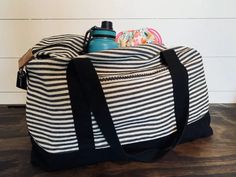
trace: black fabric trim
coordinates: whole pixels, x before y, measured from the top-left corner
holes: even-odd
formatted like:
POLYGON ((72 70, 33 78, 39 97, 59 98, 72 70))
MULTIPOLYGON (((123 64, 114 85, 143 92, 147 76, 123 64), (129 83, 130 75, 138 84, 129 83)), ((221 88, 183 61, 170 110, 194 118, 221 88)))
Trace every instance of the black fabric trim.
MULTIPOLYGON (((70 73, 66 74, 68 78, 72 78, 71 81, 69 79, 68 85, 70 96, 72 103, 76 103, 76 105, 72 106, 73 114, 77 112, 93 112, 98 125, 104 135, 106 140, 112 147, 113 152, 113 156, 124 157, 122 151, 124 150, 120 148, 118 149, 113 149, 113 147, 120 147, 119 140, 115 131, 115 128, 112 121, 108 107, 105 100, 101 85, 95 70, 91 61, 83 59, 74 59, 69 63, 67 71, 74 70, 74 78, 71 77, 70 73), (86 99, 89 104, 89 110, 85 109, 79 109, 78 105, 80 101, 82 107, 83 101, 78 99, 78 93, 81 89, 82 94, 86 99), (77 85, 73 83, 81 83, 77 85)), ((84 132, 78 136, 78 140, 85 137, 84 132)), ((88 121, 88 119, 91 119, 91 116, 85 118, 84 121, 88 121)), ((83 124, 82 119, 79 118, 79 124, 83 124)), ((76 131, 80 132, 81 130, 75 127, 76 131)), ((92 143, 91 140, 86 143, 92 143)), ((89 152, 92 149, 88 149, 89 152)), ((86 146, 81 144, 79 145, 86 146)))
POLYGON ((173 142, 173 148, 181 139, 181 137, 184 132, 184 129, 187 123, 189 114, 189 100, 188 79, 188 74, 186 68, 182 65, 177 56, 174 50, 173 49, 171 50, 166 50, 160 53, 161 61, 166 64, 169 68, 170 73, 172 78, 173 87, 174 99, 174 104, 175 114, 177 126, 178 134, 175 140, 177 142, 173 142))
POLYGON ((76 69, 72 69, 73 66, 71 64, 73 63, 69 63, 67 73, 68 88, 71 100, 71 104, 73 116, 75 127, 76 134, 80 150, 80 151, 85 153, 95 149, 94 142, 93 132, 92 127, 91 114, 88 101, 82 91, 80 85, 82 84, 77 78, 77 76, 76 69))
MULTIPOLYGON (((86 153, 79 151, 70 152, 66 153, 48 153, 35 143, 33 139, 31 139, 32 144, 31 161, 32 164, 41 168, 48 171, 52 171, 65 169, 77 167, 82 167, 86 165, 92 164, 105 161, 114 161, 123 160, 118 158, 118 156, 113 156, 112 152, 110 148, 100 149, 94 149, 86 153)), ((213 132, 210 126, 210 116, 208 111, 204 117, 197 121, 187 126, 183 135, 182 139, 180 143, 182 143, 193 140, 199 138, 207 137, 213 134, 213 132)), ((143 150, 149 148, 162 148, 167 146, 172 143, 173 136, 175 136, 175 133, 171 134, 171 135, 155 140, 142 142, 133 144, 125 145, 123 147, 127 152, 131 153, 135 153, 143 150)))

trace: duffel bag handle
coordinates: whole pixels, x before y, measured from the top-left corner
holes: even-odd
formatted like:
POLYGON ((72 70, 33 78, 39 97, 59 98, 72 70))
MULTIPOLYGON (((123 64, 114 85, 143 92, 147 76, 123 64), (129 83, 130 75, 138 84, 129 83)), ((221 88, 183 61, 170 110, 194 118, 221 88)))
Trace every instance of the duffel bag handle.
MULTIPOLYGON (((167 147, 160 149, 155 148, 153 149, 148 149, 136 154, 130 154, 125 151, 119 141, 106 101, 101 85, 96 72, 91 61, 86 59, 78 59, 72 60, 68 66, 67 73, 68 84, 72 107, 73 115, 83 115, 82 110, 78 108, 78 102, 83 101, 77 98, 76 96, 80 90, 81 91, 84 99, 82 100, 86 101, 90 111, 92 112, 99 127, 105 138, 110 146, 111 150, 113 151, 113 155, 117 157, 116 159, 133 160, 141 161, 145 162, 150 161, 165 154, 179 143, 183 134, 188 121, 189 101, 188 78, 188 74, 186 68, 182 65, 173 49, 169 49, 161 52, 160 55, 163 64, 167 65, 172 79, 173 87, 174 105, 175 115, 176 119, 177 131, 173 137, 171 145, 167 147), (77 87, 73 86, 75 82, 78 82, 77 87)), ((82 134, 81 133, 78 135, 78 139, 80 146, 80 150, 88 150, 88 146, 83 139, 86 139, 88 135, 82 134)), ((84 123, 90 120, 83 119, 80 117, 75 119, 81 120, 76 124, 85 124, 88 128, 88 123, 84 123)), ((87 115, 91 114, 89 112, 87 115)))

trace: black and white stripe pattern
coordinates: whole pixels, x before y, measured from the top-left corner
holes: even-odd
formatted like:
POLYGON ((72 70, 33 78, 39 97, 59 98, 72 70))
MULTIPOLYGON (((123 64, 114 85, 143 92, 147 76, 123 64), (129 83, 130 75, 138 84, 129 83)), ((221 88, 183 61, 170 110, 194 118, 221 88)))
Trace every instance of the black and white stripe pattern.
MULTIPOLYGON (((67 85, 66 74, 67 65, 70 60, 77 57, 88 59, 92 61, 98 74, 119 139, 122 144, 128 144, 157 139, 168 135, 176 131, 172 82, 168 69, 161 64, 159 52, 167 48, 157 45, 145 45, 137 47, 123 48, 79 56, 79 52, 81 51, 83 38, 78 35, 67 34, 55 36, 43 39, 33 49, 33 53, 36 58, 29 63, 27 67, 29 78, 29 82, 27 94, 27 105, 26 114, 29 131, 37 144, 50 153, 55 153, 79 150, 79 146, 76 137, 67 85)), ((180 60, 185 66, 189 75, 190 104, 188 124, 190 124, 202 118, 208 110, 208 95, 201 56, 196 50, 186 47, 176 47, 175 50, 180 60)), ((109 147, 97 124, 93 116, 91 115, 96 149, 109 147)))

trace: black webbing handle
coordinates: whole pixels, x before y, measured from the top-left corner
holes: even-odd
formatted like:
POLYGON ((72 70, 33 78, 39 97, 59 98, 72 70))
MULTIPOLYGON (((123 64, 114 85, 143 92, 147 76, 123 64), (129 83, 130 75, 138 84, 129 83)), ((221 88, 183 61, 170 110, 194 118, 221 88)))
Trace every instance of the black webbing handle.
MULTIPOLYGON (((143 162, 150 161, 165 154, 174 147, 180 141, 187 123, 188 119, 189 102, 188 79, 188 75, 186 69, 180 62, 174 50, 170 49, 161 52, 160 55, 163 64, 167 65, 171 76, 173 85, 174 105, 177 128, 177 131, 170 146, 160 149, 157 148, 153 149, 148 149, 136 154, 129 154, 125 152, 119 141, 106 101, 101 85, 94 67, 91 61, 87 59, 75 59, 70 62, 68 66, 67 73, 68 84, 72 107, 73 115, 75 120, 79 120, 78 124, 81 124, 80 128, 84 124, 88 126, 91 121, 90 117, 83 118, 78 115, 87 115, 91 112, 93 113, 98 125, 100 128, 106 140, 109 144, 114 156, 115 156, 119 159, 145 161, 143 162), (86 98, 87 106, 85 109, 82 109, 77 106, 82 105, 82 101, 77 96, 79 91, 84 98, 86 98), (73 84, 74 81, 80 84, 73 84), (88 114, 88 109, 90 111, 88 114)), ((93 139, 87 140, 83 140, 87 138, 85 131, 82 133, 78 133, 77 137, 78 137, 79 145, 83 150, 94 145, 93 139)), ((81 130, 77 129, 78 132, 81 130)))

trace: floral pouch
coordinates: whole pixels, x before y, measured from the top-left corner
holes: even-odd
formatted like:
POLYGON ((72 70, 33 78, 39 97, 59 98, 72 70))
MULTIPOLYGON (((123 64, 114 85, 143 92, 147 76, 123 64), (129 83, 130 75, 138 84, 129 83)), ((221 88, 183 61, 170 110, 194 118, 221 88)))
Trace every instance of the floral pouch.
POLYGON ((125 31, 118 33, 116 37, 116 41, 120 47, 139 46, 137 45, 146 44, 162 44, 162 39, 160 34, 155 30, 151 28, 144 28, 136 30, 131 30, 125 31))

